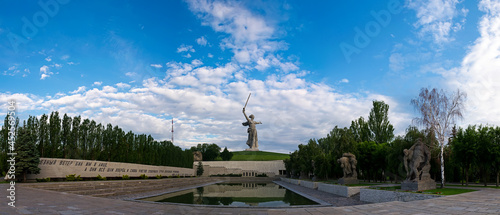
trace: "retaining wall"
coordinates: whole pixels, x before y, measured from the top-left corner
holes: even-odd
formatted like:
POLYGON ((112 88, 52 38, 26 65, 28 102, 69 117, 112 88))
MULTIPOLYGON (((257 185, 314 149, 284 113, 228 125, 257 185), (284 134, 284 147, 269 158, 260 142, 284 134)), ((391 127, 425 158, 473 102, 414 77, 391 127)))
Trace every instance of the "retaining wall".
POLYGON ((410 201, 430 199, 442 197, 438 195, 421 194, 417 193, 400 192, 394 191, 381 190, 369 189, 361 189, 360 192, 360 200, 362 201, 375 203, 395 201, 409 202, 410 201))
POLYGON ((350 197, 359 193, 361 188, 367 188, 365 187, 359 186, 361 187, 353 187, 338 185, 331 184, 319 183, 318 186, 318 190, 330 193, 337 195, 346 197, 350 197))

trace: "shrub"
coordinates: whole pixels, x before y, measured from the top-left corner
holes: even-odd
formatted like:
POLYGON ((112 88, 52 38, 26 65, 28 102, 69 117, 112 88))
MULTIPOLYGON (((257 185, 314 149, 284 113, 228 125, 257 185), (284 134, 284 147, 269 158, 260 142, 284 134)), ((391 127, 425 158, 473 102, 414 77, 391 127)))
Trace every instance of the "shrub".
POLYGON ((147 178, 149 177, 144 174, 140 175, 140 178, 143 179, 149 179, 147 178))
POLYGON ((156 176, 157 179, 161 179, 162 177, 162 175, 156 175, 156 176))
POLYGON ((258 174, 254 177, 268 177, 266 173, 261 173, 263 174, 258 174))
MULTIPOLYGON (((69 181, 80 181, 84 180, 79 176, 81 175, 76 176, 76 174, 69 174, 71 175, 66 175, 66 180, 69 181)), ((50 181, 50 178, 47 179, 50 181)), ((46 178, 45 180, 47 180, 46 178)))
POLYGON ((122 175, 122 179, 124 180, 128 180, 131 178, 127 175, 122 175))
POLYGON ((210 177, 242 177, 242 174, 234 174, 230 173, 232 174, 222 174, 210 175, 210 177))
POLYGON ((36 181, 39 182, 50 182, 51 179, 49 178, 42 178, 38 179, 37 177, 36 181))
POLYGON ((98 173, 97 180, 107 180, 106 177, 99 176, 101 175, 99 174, 98 173))

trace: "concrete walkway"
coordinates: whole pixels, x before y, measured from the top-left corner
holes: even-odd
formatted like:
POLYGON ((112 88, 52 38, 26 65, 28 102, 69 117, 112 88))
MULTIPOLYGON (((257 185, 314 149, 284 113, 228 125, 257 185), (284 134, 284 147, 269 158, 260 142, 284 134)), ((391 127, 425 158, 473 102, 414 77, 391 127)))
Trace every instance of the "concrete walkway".
POLYGON ((386 215, 391 214, 500 214, 500 190, 496 189, 482 189, 479 191, 429 200, 406 202, 394 202, 338 207, 317 207, 295 208, 281 208, 277 209, 265 208, 230 208, 199 206, 184 206, 154 203, 146 203, 96 197, 78 195, 18 186, 16 188, 16 209, 7 205, 7 184, 0 184, 0 194, 3 198, 0 202, 0 215, 9 214, 61 214, 65 215, 80 214, 108 214, 112 215, 123 214, 222 214, 226 215, 233 214, 267 214, 271 215, 292 214, 309 214, 313 215, 332 214, 382 214, 386 215))

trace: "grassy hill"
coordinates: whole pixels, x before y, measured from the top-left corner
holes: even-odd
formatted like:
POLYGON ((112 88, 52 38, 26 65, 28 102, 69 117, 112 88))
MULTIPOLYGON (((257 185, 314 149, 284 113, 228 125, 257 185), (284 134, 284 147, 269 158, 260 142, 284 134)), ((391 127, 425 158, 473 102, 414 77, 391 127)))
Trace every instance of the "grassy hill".
POLYGON ((288 154, 284 154, 271 152, 261 151, 234 151, 233 154, 231 161, 262 161, 279 160, 283 160, 290 157, 288 154))

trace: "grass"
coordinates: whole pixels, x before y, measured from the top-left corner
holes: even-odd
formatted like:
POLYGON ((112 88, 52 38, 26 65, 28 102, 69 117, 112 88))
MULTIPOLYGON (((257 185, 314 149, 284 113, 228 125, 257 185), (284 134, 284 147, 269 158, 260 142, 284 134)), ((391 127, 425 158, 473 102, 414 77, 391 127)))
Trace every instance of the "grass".
POLYGON ((375 189, 391 191, 410 192, 415 193, 444 195, 455 195, 470 192, 477 191, 475 190, 470 189, 450 188, 442 188, 444 189, 439 188, 430 190, 418 191, 406 191, 400 190, 401 188, 401 186, 393 186, 389 187, 378 187, 375 189))
POLYGON ((283 160, 290 157, 288 154, 284 154, 271 152, 259 151, 235 151, 231 160, 232 161, 264 161, 279 160, 283 160))
POLYGON ((483 188, 487 188, 500 189, 500 187, 492 186, 486 186, 486 187, 483 185, 471 185, 467 186, 463 185, 447 185, 445 186, 458 187, 474 187, 483 188))

